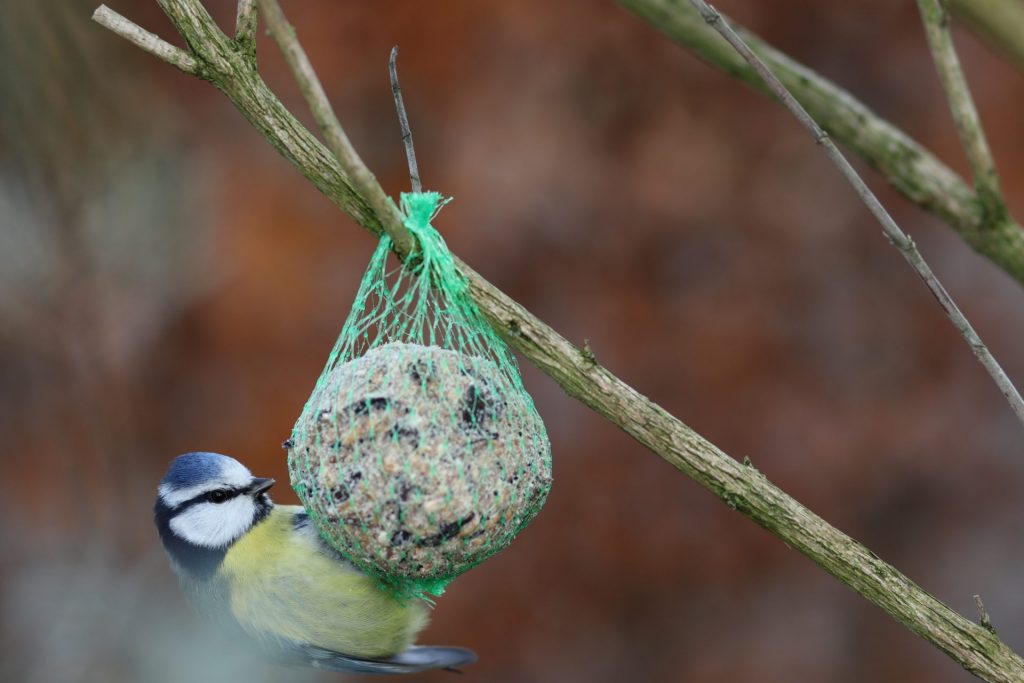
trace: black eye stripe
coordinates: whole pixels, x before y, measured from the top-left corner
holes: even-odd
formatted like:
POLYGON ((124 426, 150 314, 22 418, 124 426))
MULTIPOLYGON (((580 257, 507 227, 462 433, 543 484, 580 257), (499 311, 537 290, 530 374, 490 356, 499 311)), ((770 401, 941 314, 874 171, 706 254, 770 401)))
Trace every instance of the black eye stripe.
POLYGON ((233 498, 238 496, 245 492, 245 488, 228 488, 224 487, 202 493, 178 505, 173 508, 174 512, 178 513, 198 504, 203 503, 211 502, 209 496, 214 490, 223 491, 228 495, 221 503, 222 504, 233 498))

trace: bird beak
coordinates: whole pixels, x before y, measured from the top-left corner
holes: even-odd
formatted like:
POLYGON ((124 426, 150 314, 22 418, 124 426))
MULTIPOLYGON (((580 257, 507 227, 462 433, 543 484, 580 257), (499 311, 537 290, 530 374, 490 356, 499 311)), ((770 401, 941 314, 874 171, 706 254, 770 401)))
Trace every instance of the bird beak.
POLYGON ((254 478, 246 491, 249 495, 256 496, 268 490, 275 484, 275 480, 271 478, 254 478))

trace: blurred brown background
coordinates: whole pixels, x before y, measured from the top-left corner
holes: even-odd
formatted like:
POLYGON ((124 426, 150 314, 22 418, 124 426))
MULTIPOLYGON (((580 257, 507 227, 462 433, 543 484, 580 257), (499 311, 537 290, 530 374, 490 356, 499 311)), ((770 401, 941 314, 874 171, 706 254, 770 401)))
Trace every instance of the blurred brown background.
MULTIPOLYGON (((609 1, 309 0, 284 4, 356 146, 390 193, 406 189, 406 170, 385 73, 388 49, 401 44, 400 70, 426 185, 455 196, 437 224, 455 252, 565 336, 591 345, 600 361, 738 459, 745 456, 779 485, 967 616, 980 592, 1004 641, 1024 651, 1023 428, 925 290, 817 149, 785 111, 700 62, 609 1)), ((0 676, 9 681, 328 681, 341 676, 267 668, 211 637, 186 608, 150 523, 155 486, 171 456, 192 449, 237 455, 257 473, 287 480, 282 441, 287 436, 342 323, 374 243, 282 160, 215 89, 152 58, 87 20, 97 0, 6 0, 0 21, 0 430, 5 444, 0 513, 0 676)), ((955 664, 560 391, 553 382, 524 363, 524 376, 551 433, 557 482, 545 511, 510 549, 458 580, 439 602, 423 641, 474 647, 482 660, 464 673, 467 681, 969 681, 955 664)), ((848 88, 962 172, 967 171, 912 3, 729 0, 721 7, 774 44, 848 88)), ((1024 383, 1024 291, 936 220, 905 202, 869 172, 867 178, 919 246, 1014 379, 1024 383)), ((958 43, 1016 216, 1024 216, 1023 77, 968 33, 957 30, 958 43)), ((261 35, 258 54, 265 77, 301 118, 310 121, 275 47, 261 35)), ((112 0, 112 7, 176 43, 173 29, 151 1, 112 0)), ((207 2, 228 26, 234 2, 207 2)), ((275 499, 296 501, 284 484, 275 499)))

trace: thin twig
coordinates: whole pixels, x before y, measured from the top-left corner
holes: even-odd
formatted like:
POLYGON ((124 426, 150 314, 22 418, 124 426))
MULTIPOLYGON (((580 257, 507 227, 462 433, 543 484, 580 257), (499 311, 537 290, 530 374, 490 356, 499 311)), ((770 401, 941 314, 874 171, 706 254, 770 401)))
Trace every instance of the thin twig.
POLYGON ((403 100, 398 78, 396 61, 398 52, 398 45, 392 48, 389 60, 389 72, 392 91, 400 126, 410 174, 411 185, 413 192, 420 192, 422 188, 413 142, 411 130, 403 100))
POLYGON ((287 21, 277 0, 258 0, 270 33, 281 50, 295 77, 318 126, 325 138, 328 147, 338 160, 352 182, 357 193, 365 199, 374 210, 380 220, 382 227, 392 240, 398 253, 402 256, 411 252, 414 246, 413 239, 403 226, 401 217, 393 202, 383 191, 375 177, 358 155, 337 118, 322 86, 304 50, 298 40, 294 29, 287 21))
POLYGON ((771 71, 729 25, 718 11, 702 0, 690 0, 706 22, 719 32, 725 39, 758 73, 769 88, 807 129, 848 181, 881 225, 885 236, 897 248, 930 290, 953 324, 964 338, 976 356, 992 377, 1019 420, 1024 424, 1024 401, 1006 374, 924 260, 912 239, 903 232, 825 132, 806 111, 771 71))
MULTIPOLYGON (((1024 661, 996 636, 950 609, 853 539, 839 531, 767 480, 763 474, 736 461, 596 362, 457 258, 457 265, 469 283, 471 296, 492 325, 520 352, 576 399, 588 406, 729 505, 782 540, 952 658, 971 673, 995 683, 1024 681, 1024 661)), ((348 174, 339 161, 307 130, 300 125, 262 81, 249 62, 240 59, 230 42, 221 40, 215 24, 197 0, 159 0, 175 26, 207 66, 222 62, 231 67, 231 73, 212 70, 209 78, 282 155, 330 199, 367 230, 379 235, 384 217, 380 216, 342 180, 348 174)))
POLYGON ((961 142, 969 162, 977 194, 984 210, 996 221, 1008 215, 994 161, 973 99, 956 52, 949 24, 949 16, 941 0, 917 0, 928 41, 939 76, 947 97, 961 142))
MULTIPOLYGON (((890 122, 882 118, 848 91, 780 51, 730 19, 730 23, 759 57, 764 61, 815 119, 834 139, 859 156, 880 173, 895 189, 912 202, 937 216, 957 232, 963 241, 1024 285, 1024 229, 1012 219, 995 220, 982 209, 974 189, 932 153, 890 122)), ((763 92, 771 93, 756 72, 700 15, 689 3, 676 0, 614 0, 711 65, 763 92)), ((1024 4, 1019 0, 951 0, 953 4, 973 4, 982 7, 1020 5, 1018 14, 1024 15, 1024 4)), ((1012 35, 1015 40, 1024 34, 1024 19, 1013 25, 1022 27, 1012 35)))
POLYGON ((258 21, 258 11, 256 0, 238 0, 235 31, 234 39, 246 52, 250 58, 255 59, 255 44, 258 21))
POLYGON ((200 66, 198 61, 187 52, 165 41, 106 6, 101 4, 93 13, 92 19, 140 48, 183 71, 192 75, 200 75, 200 66))

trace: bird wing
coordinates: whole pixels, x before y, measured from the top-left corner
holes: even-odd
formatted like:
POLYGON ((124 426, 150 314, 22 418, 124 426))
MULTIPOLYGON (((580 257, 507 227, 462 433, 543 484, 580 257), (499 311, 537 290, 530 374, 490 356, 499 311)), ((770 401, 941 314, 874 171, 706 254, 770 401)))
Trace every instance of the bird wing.
POLYGON ((230 611, 244 631, 268 644, 281 643, 290 649, 307 645, 330 653, 343 652, 356 659, 376 660, 405 650, 428 619, 426 606, 418 601, 402 603, 380 589, 374 580, 333 555, 324 553, 315 529, 305 528, 300 507, 277 506, 268 518, 252 529, 229 549, 222 566, 222 574, 230 587, 230 611))
POLYGON ((313 646, 296 646, 295 653, 305 658, 308 665, 329 670, 368 674, 405 674, 416 673, 434 669, 456 670, 460 667, 477 662, 477 655, 469 649, 454 647, 422 646, 413 646, 391 657, 380 660, 369 660, 356 658, 313 646))

